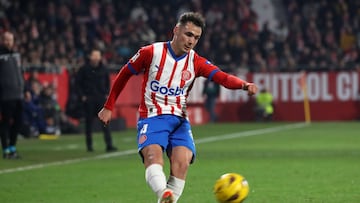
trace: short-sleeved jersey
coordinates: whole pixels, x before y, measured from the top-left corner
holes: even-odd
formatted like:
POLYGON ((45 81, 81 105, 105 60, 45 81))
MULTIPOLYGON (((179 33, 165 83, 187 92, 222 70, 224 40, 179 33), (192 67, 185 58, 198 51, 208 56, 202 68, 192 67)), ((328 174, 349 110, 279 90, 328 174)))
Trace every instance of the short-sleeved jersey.
POLYGON ((170 114, 183 117, 187 117, 186 108, 186 101, 190 91, 194 83, 195 78, 201 76, 211 79, 214 74, 219 71, 218 67, 212 64, 206 59, 200 56, 193 50, 180 56, 176 56, 170 45, 170 42, 159 42, 141 48, 130 60, 126 66, 133 74, 144 73, 141 91, 143 95, 141 101, 139 108, 140 117, 143 118, 151 117, 163 114, 170 114))

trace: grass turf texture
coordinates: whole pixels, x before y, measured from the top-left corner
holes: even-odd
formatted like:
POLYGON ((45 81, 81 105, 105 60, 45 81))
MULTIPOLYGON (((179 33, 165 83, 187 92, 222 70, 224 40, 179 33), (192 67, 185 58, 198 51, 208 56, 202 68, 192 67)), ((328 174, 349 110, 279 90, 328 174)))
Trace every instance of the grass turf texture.
MULTIPOLYGON (((190 168, 184 193, 179 202, 216 203, 212 192, 213 186, 217 178, 224 173, 231 172, 239 173, 245 176, 250 185, 250 194, 245 202, 254 203, 281 203, 324 202, 328 203, 343 202, 351 203, 360 202, 360 144, 360 124, 356 122, 325 122, 299 126, 295 128, 284 129, 294 123, 248 123, 214 124, 199 126, 193 126, 193 134, 197 144, 197 157, 195 162, 190 168), (268 131, 263 129, 276 129, 268 131)), ((102 135, 97 133, 94 137, 95 153, 86 153, 84 137, 79 135, 71 135, 62 136, 57 140, 19 139, 18 148, 24 159, 18 160, 0 160, 0 192, 1 202, 22 203, 56 202, 97 203, 127 203, 131 202, 148 203, 156 203, 156 197, 145 183, 144 176, 144 170, 141 160, 136 151, 136 133, 133 128, 123 132, 113 132, 113 138, 120 151, 115 153, 105 153, 102 135)), ((168 162, 164 168, 168 174, 168 162)))

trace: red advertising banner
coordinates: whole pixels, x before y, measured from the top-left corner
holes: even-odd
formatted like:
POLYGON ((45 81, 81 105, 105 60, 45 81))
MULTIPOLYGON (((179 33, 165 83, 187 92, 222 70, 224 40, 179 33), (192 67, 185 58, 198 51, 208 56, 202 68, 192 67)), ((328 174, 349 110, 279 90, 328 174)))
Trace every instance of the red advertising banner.
MULTIPOLYGON (((320 121, 339 120, 353 120, 359 118, 360 114, 359 93, 359 72, 311 72, 306 74, 305 82, 307 87, 307 95, 310 105, 310 112, 312 120, 320 121)), ((270 89, 274 97, 275 103, 275 112, 274 117, 276 120, 297 121, 304 120, 304 109, 303 105, 304 99, 304 94, 301 85, 298 81, 301 80, 302 73, 291 74, 293 73, 280 73, 278 74, 253 74, 253 81, 258 84, 259 84, 260 88, 266 87, 270 89)))
MULTIPOLYGON (((37 77, 37 78, 43 86, 49 85, 53 85, 54 89, 55 87, 56 94, 55 96, 62 110, 63 109, 64 111, 68 97, 69 89, 69 76, 68 72, 66 68, 62 68, 62 69, 61 73, 57 74, 51 73, 39 73, 37 77)), ((27 80, 29 76, 27 72, 24 76, 25 80, 27 80)))
MULTIPOLYGON (((360 76, 359 72, 354 71, 352 72, 308 72, 305 77, 300 73, 259 73, 239 75, 239 77, 258 84, 259 89, 268 88, 273 95, 275 107, 274 118, 275 121, 304 121, 305 117, 304 112, 304 98, 303 85, 307 85, 307 97, 309 101, 311 120, 316 121, 351 120, 359 119, 360 115, 360 76)), ((244 91, 238 90, 230 90, 222 88, 220 92, 220 96, 217 103, 216 111, 218 114, 220 122, 254 121, 255 97, 249 97, 244 91)), ((140 75, 131 78, 123 91, 117 100, 116 107, 113 112, 113 117, 125 117, 128 127, 135 127, 138 117, 137 110, 141 97, 142 76, 140 75)), ((202 93, 204 78, 199 78, 195 83, 188 99, 188 112, 190 120, 194 124, 201 124, 208 121, 208 116, 203 106, 204 99, 202 93)), ((68 75, 66 70, 59 74, 40 74, 39 79, 45 82, 54 84, 57 88, 57 98, 62 108, 64 108, 68 97, 68 75)), ((115 73, 110 78, 115 79, 115 73)))

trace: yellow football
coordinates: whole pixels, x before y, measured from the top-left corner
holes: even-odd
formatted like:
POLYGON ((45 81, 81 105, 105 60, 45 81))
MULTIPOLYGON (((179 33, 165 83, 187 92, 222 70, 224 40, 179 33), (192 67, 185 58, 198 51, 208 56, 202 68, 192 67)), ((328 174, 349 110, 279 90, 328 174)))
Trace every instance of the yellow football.
POLYGON ((214 186, 214 190, 213 190, 215 197, 219 203, 240 203, 244 201, 248 195, 249 191, 249 185, 247 181, 242 175, 235 173, 229 173, 222 175, 216 182, 214 186))

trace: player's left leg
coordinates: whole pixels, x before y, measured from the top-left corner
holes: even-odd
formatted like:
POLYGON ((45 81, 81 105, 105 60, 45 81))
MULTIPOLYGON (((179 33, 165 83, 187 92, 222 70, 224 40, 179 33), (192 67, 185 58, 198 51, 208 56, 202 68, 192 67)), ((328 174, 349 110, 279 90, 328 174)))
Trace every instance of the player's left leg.
POLYGON ((186 147, 182 146, 178 146, 173 148, 170 157, 171 168, 170 169, 170 175, 168 179, 167 186, 167 188, 171 189, 173 191, 174 195, 175 203, 179 199, 182 194, 183 191, 185 186, 185 181, 188 169, 193 156, 193 152, 186 147))
POLYGON ((167 183, 167 187, 173 191, 174 195, 175 203, 179 199, 182 194, 183 190, 185 186, 185 181, 188 169, 194 158, 196 153, 192 134, 190 125, 187 119, 181 118, 181 123, 177 129, 170 136, 169 146, 167 150, 168 156, 170 160, 170 175, 167 183))

